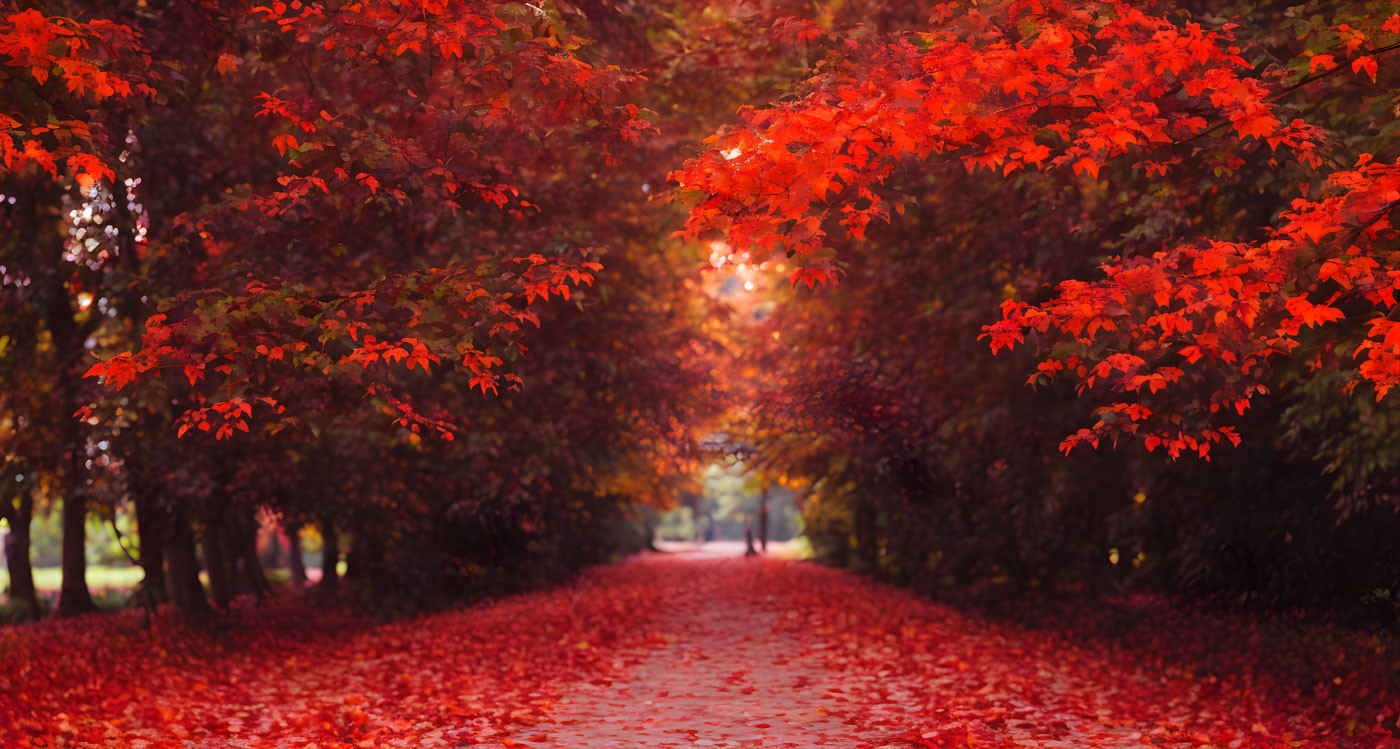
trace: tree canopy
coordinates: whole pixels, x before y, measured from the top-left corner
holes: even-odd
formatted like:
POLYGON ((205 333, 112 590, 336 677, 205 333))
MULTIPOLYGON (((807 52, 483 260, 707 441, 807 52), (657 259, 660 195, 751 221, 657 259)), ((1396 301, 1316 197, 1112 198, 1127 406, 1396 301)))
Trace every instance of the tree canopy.
MULTIPOLYGON (((1400 203, 1394 65, 1400 18, 1392 3, 1017 0, 933 4, 728 0, 717 2, 414 0, 44 2, 0 6, 0 277, 0 441, 5 447, 4 517, 13 529, 60 507, 67 536, 61 613, 89 610, 83 543, 89 517, 135 516, 145 592, 191 612, 205 608, 202 565, 216 606, 268 587, 255 560, 259 527, 317 528, 333 563, 343 545, 356 592, 405 605, 547 578, 643 541, 646 513, 687 496, 704 466, 726 450, 800 499, 809 537, 846 563, 933 583, 1150 585, 1330 606, 1394 584, 1400 566, 1387 544, 1399 455, 1387 440, 1400 373, 1395 209, 1400 203), (1309 570, 1252 577, 1244 571, 1282 556, 1309 570), (1311 576, 1319 553, 1357 575, 1311 576)), ((33 585, 10 591, 38 607, 33 585)))

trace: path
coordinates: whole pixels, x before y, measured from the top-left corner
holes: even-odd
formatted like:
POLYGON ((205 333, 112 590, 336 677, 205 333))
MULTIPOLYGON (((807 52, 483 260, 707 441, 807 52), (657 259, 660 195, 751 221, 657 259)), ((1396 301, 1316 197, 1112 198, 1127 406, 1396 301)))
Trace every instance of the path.
MULTIPOLYGON (((631 563, 665 571, 655 616, 646 624, 655 637, 624 653, 632 661, 623 678, 607 684, 586 683, 562 696, 545 719, 492 746, 555 747, 746 747, 769 749, 821 746, 876 749, 950 749, 1030 747, 1368 747, 1397 745, 1384 730, 1366 736, 1366 726, 1344 716, 1355 708, 1300 691, 1295 674, 1270 673, 1264 663, 1269 645, 1245 633, 1212 632, 1207 627, 1236 619, 1146 624, 1147 650, 1116 649, 1090 637, 1080 642, 1051 630, 1027 630, 944 607, 909 593, 816 565, 740 557, 741 543, 706 544, 703 552, 677 547, 672 554, 631 563)), ((1340 679, 1315 690, 1343 686, 1340 679)))
MULTIPOLYGON (((686 566, 675 571, 689 577, 674 580, 651 627, 664 644, 645 646, 624 680, 605 686, 588 684, 566 696, 552 711, 553 720, 534 726, 529 737, 519 741, 526 746, 591 747, 616 746, 623 738, 628 747, 852 747, 877 737, 857 730, 842 718, 843 706, 838 695, 847 681, 816 660, 801 657, 808 646, 785 626, 776 612, 757 606, 733 587, 732 568, 743 544, 716 543, 703 552, 681 551, 673 561, 685 560, 686 566)), ((742 563, 763 564, 758 560, 738 560, 742 563)))
POLYGON ((1243 619, 1174 618, 1160 609, 1127 625, 1125 636, 1110 640, 1082 634, 1099 623, 1100 614, 1028 629, 966 613, 850 574, 811 564, 734 556, 735 546, 716 545, 703 552, 656 554, 586 572, 570 585, 416 619, 381 625, 354 617, 307 617, 300 607, 241 610, 238 626, 201 630, 165 620, 150 632, 135 628, 133 617, 106 617, 0 631, 0 746, 20 746, 33 739, 56 746, 157 748, 222 747, 479 747, 591 748, 656 747, 965 749, 969 747, 1395 747, 1386 730, 1400 712, 1375 663, 1373 641, 1342 648, 1314 670, 1297 667, 1301 653, 1317 652, 1323 641, 1313 638, 1294 646, 1243 619))

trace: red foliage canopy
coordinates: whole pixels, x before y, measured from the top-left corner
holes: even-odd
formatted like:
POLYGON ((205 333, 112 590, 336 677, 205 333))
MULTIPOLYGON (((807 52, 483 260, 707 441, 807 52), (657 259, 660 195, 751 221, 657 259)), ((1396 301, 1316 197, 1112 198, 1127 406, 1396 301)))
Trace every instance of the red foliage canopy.
MULTIPOLYGON (((952 2, 934 8, 929 32, 859 38, 841 36, 796 20, 784 27, 799 38, 829 42, 829 68, 807 81, 808 93, 793 101, 744 112, 744 125, 716 134, 711 149, 674 174, 682 195, 698 194, 684 233, 720 232, 735 248, 785 252, 798 260, 792 283, 837 282, 833 246, 863 239, 869 222, 907 209, 893 189, 912 164, 935 159, 1010 177, 1024 170, 1048 170, 1066 180, 1126 179, 1129 174, 1166 179, 1189 163, 1229 174, 1253 157, 1318 171, 1333 144, 1323 129, 1294 114, 1285 95, 1335 73, 1376 77, 1377 56, 1398 46, 1400 16, 1372 9, 1361 27, 1342 24, 1336 54, 1313 54, 1302 77, 1286 64, 1251 68, 1227 26, 1212 30, 1124 2, 1012 2, 974 10, 952 2)), ((1038 304, 1008 300, 1002 320, 985 328, 993 352, 1020 342, 1034 330, 1047 354, 1032 382, 1061 374, 1108 399, 1095 425, 1067 439, 1063 447, 1127 435, 1176 455, 1185 449, 1206 455, 1214 442, 1238 439, 1223 412, 1243 412, 1254 395, 1267 390, 1270 357, 1293 352, 1301 330, 1344 318, 1366 320, 1371 334, 1357 350, 1361 373, 1382 395, 1396 383, 1400 336, 1387 318, 1400 268, 1386 245, 1396 237, 1388 217, 1397 202, 1396 165, 1363 158, 1350 169, 1325 174, 1317 199, 1308 199, 1308 183, 1263 241, 1199 240, 1109 261, 1100 280, 1063 282, 1055 299, 1038 304)))

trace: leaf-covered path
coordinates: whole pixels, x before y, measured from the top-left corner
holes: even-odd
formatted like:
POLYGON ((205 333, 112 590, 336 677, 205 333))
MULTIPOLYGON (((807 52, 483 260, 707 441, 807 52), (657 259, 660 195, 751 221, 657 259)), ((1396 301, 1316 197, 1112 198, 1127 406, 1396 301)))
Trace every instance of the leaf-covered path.
POLYGON ((143 632, 130 617, 100 617, 5 630, 0 640, 0 745, 199 747, 800 747, 1383 746, 1397 714, 1381 672, 1366 671, 1363 640, 1345 641, 1322 673, 1301 668, 1265 629, 1232 618, 1163 620, 1161 611, 1127 626, 1125 637, 1095 639, 1060 621, 1033 630, 973 615, 850 574, 804 563, 716 554, 655 554, 587 572, 571 585, 393 624, 298 616, 297 609, 247 609, 237 627, 193 630, 167 621, 143 632))
MULTIPOLYGON (((731 546, 720 544, 718 553, 687 554, 683 575, 667 580, 666 595, 651 621, 652 641, 627 655, 635 660, 622 681, 604 686, 586 683, 566 694, 553 711, 549 722, 534 727, 535 733, 522 741, 532 745, 570 747, 612 746, 624 737, 628 746, 649 747, 700 746, 724 747, 855 746, 876 735, 847 721, 849 680, 818 659, 803 657, 812 644, 788 623, 800 615, 777 602, 777 594, 768 588, 746 591, 731 546)), ((764 562, 739 559, 739 564, 758 565, 764 562)))

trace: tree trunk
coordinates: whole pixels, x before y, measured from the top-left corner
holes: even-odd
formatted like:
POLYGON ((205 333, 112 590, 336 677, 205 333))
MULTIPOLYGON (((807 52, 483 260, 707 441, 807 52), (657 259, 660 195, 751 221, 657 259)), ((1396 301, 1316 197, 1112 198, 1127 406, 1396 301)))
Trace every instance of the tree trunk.
POLYGON ((24 619, 38 618, 40 611, 37 593, 34 582, 30 554, 30 542, 33 507, 32 495, 26 490, 19 500, 18 506, 12 514, 5 514, 11 528, 4 549, 10 580, 8 601, 18 608, 24 609, 18 614, 24 619))
MULTIPOLYGON (((57 406, 60 412, 53 414, 58 421, 63 453, 56 466, 64 480, 62 519, 61 589, 54 616, 73 616, 97 610, 86 583, 85 530, 87 503, 82 493, 83 479, 86 473, 84 453, 85 439, 72 412, 82 403, 78 395, 82 385, 81 366, 84 334, 75 321, 65 274, 55 271, 47 283, 46 317, 55 354, 57 406)), ((48 231, 41 234, 55 243, 60 239, 56 232, 48 231)))
POLYGON ((238 536, 238 547, 234 550, 241 562, 243 576, 254 594, 261 598, 271 593, 272 589, 267 579, 257 552, 257 546, 258 524, 255 518, 249 518, 249 522, 237 528, 238 536))
POLYGON ((241 519, 236 518, 224 526, 222 533, 223 550, 227 561, 227 569, 230 575, 231 588, 235 596, 257 594, 258 592, 248 572, 247 564, 243 554, 245 529, 241 519))
POLYGON ((138 560, 143 572, 143 578, 139 585, 138 590, 148 604, 154 605, 169 600, 167 594, 168 585, 165 576, 164 562, 168 517, 158 508, 141 487, 137 487, 137 493, 134 501, 137 525, 139 555, 138 560))
POLYGON ((222 609, 228 607, 233 597, 233 580, 230 569, 224 533, 216 516, 206 515, 201 541, 204 566, 208 576, 210 593, 215 605, 222 609))
POLYGON ((760 497, 760 502, 758 518, 758 539, 761 550, 766 554, 769 529, 768 489, 764 488, 760 497))
POLYGON ((854 536, 856 544, 855 555, 861 565, 860 571, 880 576, 882 572, 879 568, 877 531, 876 524, 877 509, 871 500, 862 498, 857 500, 854 516, 854 536))
POLYGON ((292 584, 298 587, 305 586, 307 579, 299 533, 299 526, 292 526, 286 529, 288 544, 288 564, 292 584))
MULTIPOLYGON (((264 548, 258 551, 258 558, 264 568, 278 568, 285 565, 284 553, 282 547, 282 535, 280 531, 272 531, 267 536, 267 542, 264 548)), ((254 541, 261 535, 262 528, 254 526, 254 541)))
POLYGON ((350 547, 346 557, 347 569, 345 580, 351 593, 357 600, 372 601, 382 601, 391 591, 403 594, 407 580, 398 579, 390 569, 387 547, 381 534, 371 532, 369 520, 362 516, 354 525, 350 547))
POLYGON ((168 519, 164 559, 166 565, 165 576, 168 599, 178 611, 187 615, 208 613, 210 608, 204 589, 199 580, 194 536, 188 516, 182 511, 177 510, 168 519))
POLYGON ((61 588, 59 598, 54 610, 54 616, 61 617, 75 616, 97 610, 86 583, 85 535, 86 529, 86 501, 79 491, 70 487, 70 493, 63 499, 62 520, 61 588))
POLYGON ((338 576, 337 569, 340 557, 339 550, 339 535, 333 521, 329 518, 321 518, 321 528, 323 540, 322 559, 322 577, 319 585, 326 587, 335 587, 338 583, 338 576))

